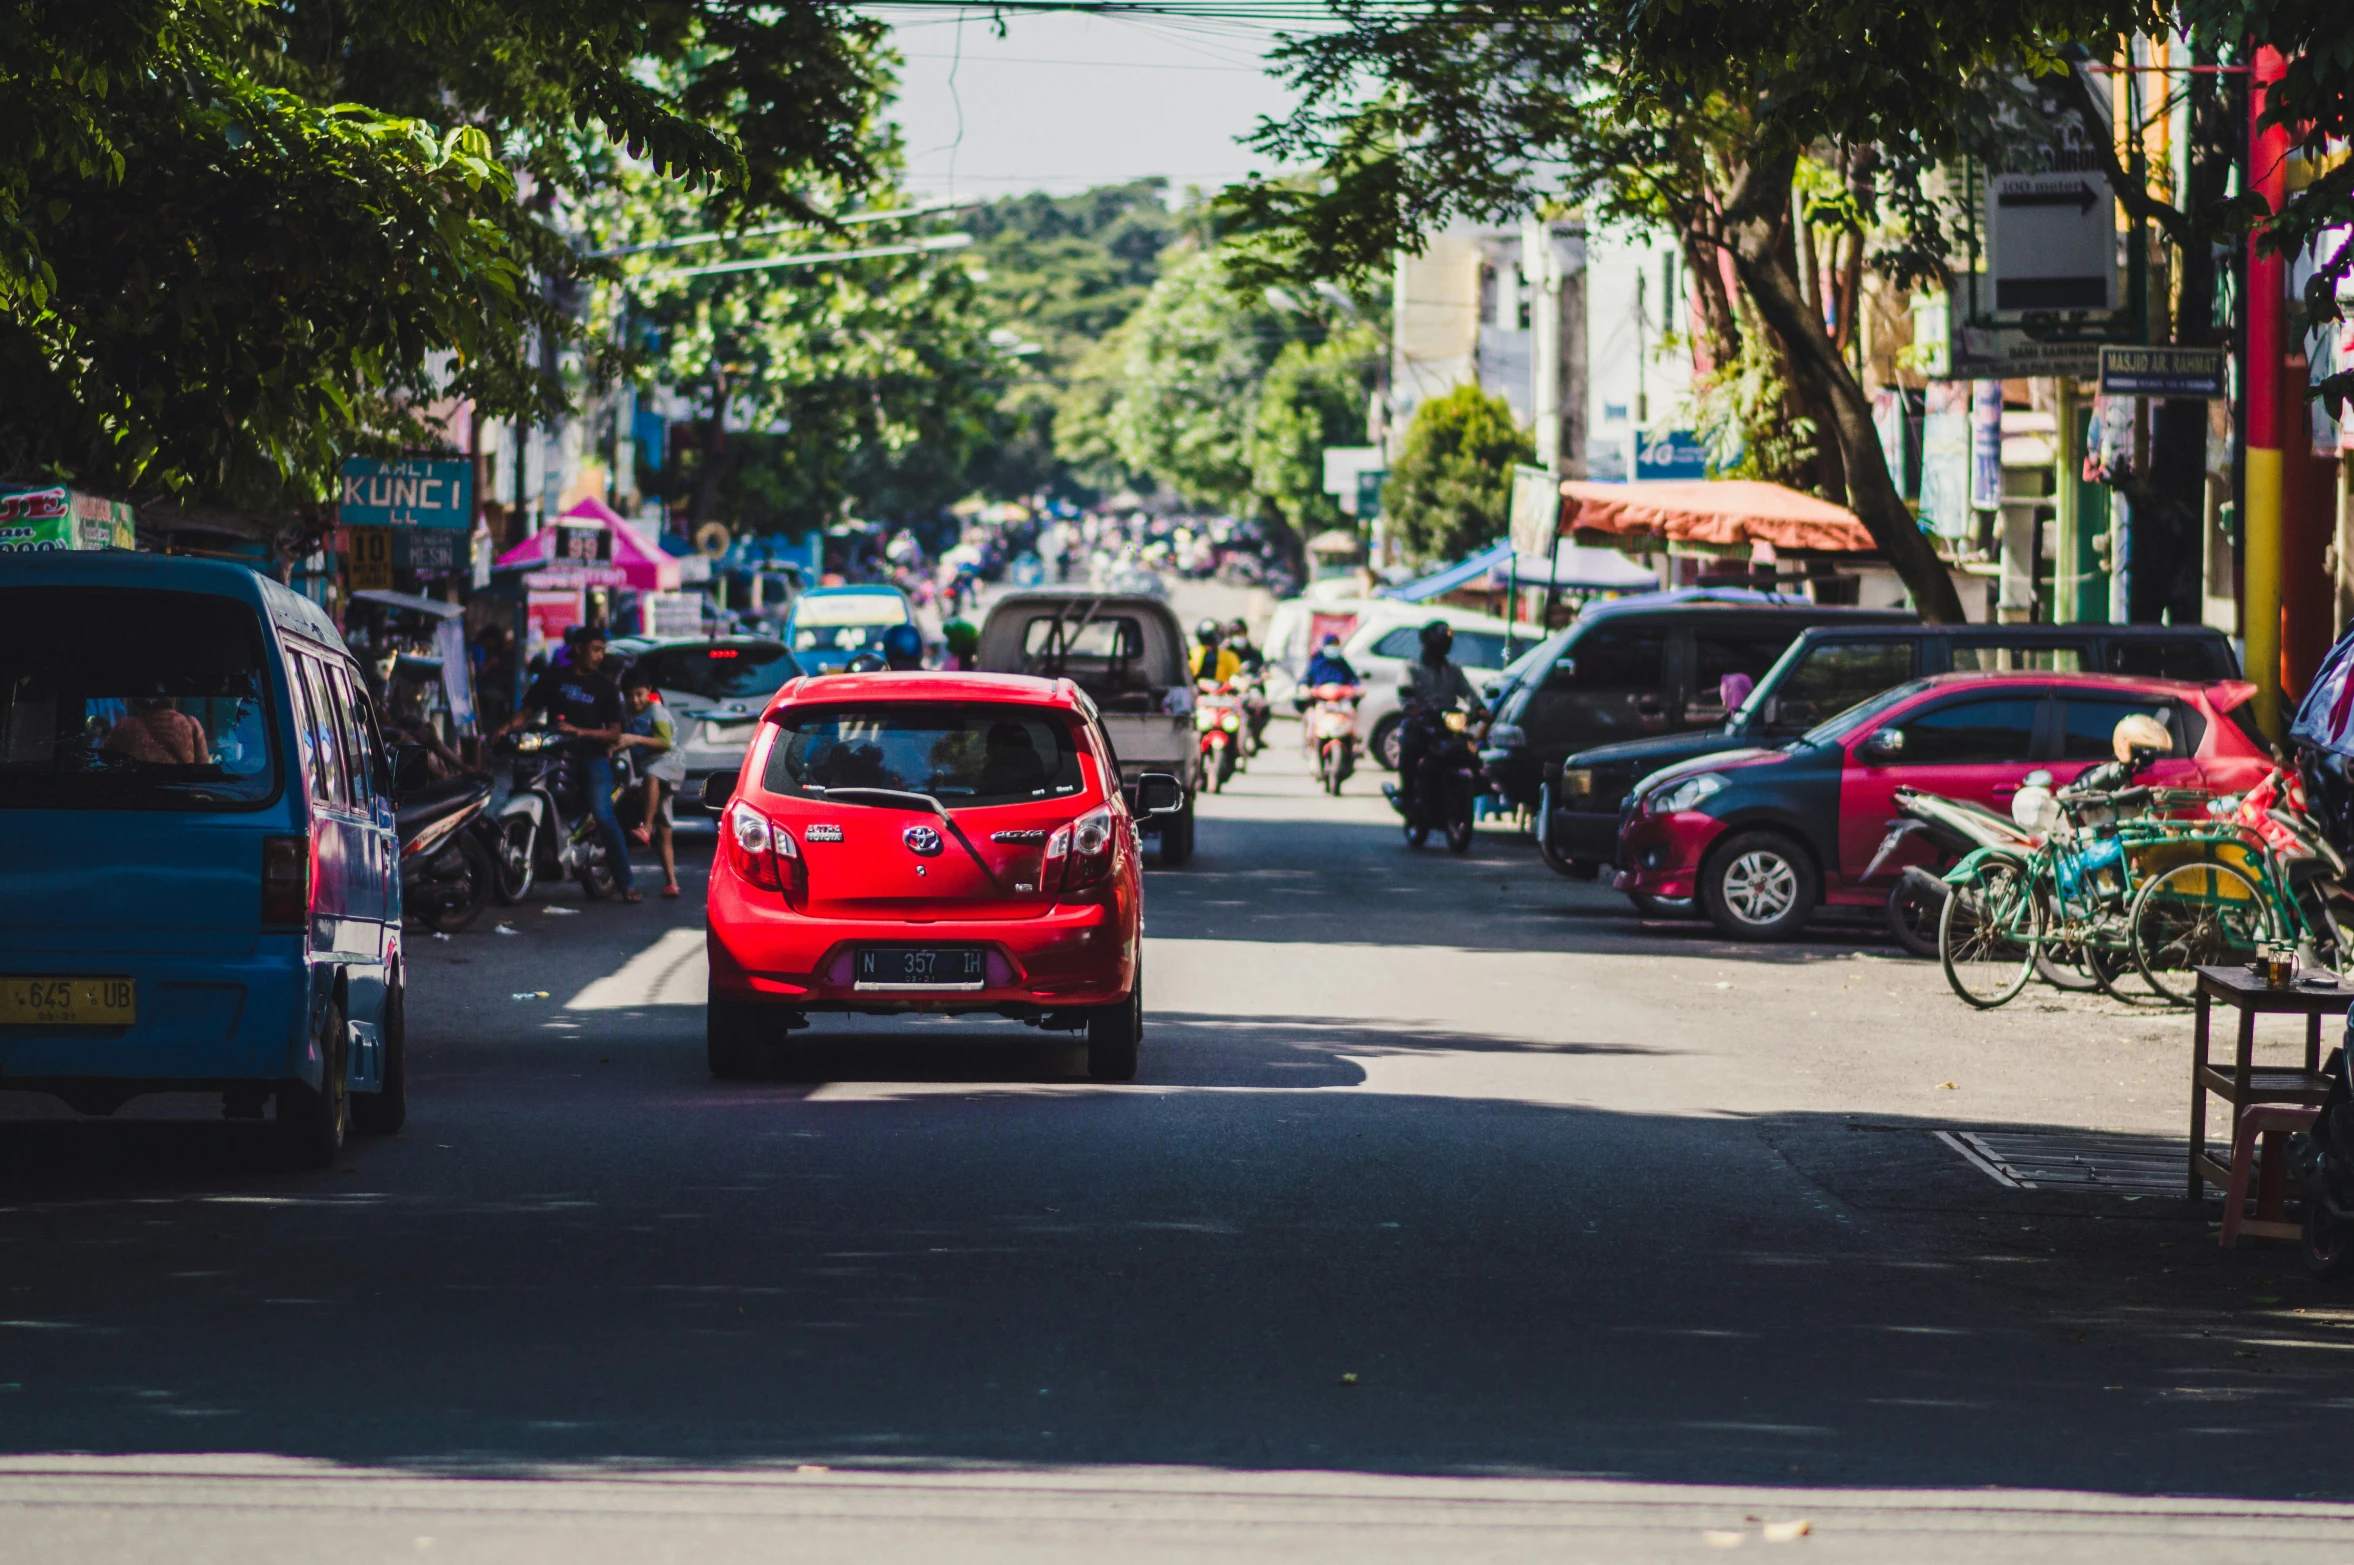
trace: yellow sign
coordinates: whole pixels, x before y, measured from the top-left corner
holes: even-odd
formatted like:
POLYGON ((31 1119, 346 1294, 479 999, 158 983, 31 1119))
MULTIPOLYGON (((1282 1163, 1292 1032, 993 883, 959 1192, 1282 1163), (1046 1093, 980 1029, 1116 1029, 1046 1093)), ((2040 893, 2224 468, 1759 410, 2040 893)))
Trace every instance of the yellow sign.
POLYGON ((130 1026, 135 1020, 135 985, 131 979, 119 977, 13 977, 0 981, 0 1024, 47 1026, 65 1025, 130 1026))
POLYGON ((344 529, 348 542, 346 558, 348 590, 389 590, 393 585, 393 540, 391 527, 355 526, 344 529))

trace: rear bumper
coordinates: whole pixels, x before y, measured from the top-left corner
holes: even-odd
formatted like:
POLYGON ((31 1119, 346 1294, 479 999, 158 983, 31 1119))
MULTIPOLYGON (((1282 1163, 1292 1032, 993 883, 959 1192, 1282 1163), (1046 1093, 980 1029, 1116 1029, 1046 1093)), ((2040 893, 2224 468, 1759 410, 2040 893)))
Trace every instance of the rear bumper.
POLYGON ((123 976, 137 984, 136 1021, 125 1028, 0 1026, 0 1089, 39 1090, 54 1082, 103 1080, 144 1083, 151 1091, 169 1086, 212 1087, 231 1082, 276 1081, 303 1074, 297 1053, 307 1043, 313 984, 298 935, 263 936, 251 956, 127 956, 122 954, 12 953, 0 959, 0 976, 123 976))
POLYGON ((1000 1010, 1026 1014, 1067 1007, 1109 1004, 1130 995, 1135 981, 1138 935, 1135 913, 1120 901, 1061 904, 1033 919, 915 922, 814 919, 757 903, 732 876, 714 880, 706 945, 713 996, 801 1010, 887 1012, 1000 1010), (857 990, 851 975, 856 948, 875 944, 973 945, 988 952, 986 984, 982 989, 887 993, 857 990))

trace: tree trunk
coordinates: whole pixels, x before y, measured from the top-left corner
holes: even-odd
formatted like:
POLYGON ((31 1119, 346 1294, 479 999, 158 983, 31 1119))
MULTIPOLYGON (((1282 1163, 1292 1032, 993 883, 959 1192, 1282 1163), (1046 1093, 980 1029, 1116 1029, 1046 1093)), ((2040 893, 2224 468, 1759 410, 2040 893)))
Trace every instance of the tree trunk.
POLYGON ((1950 576, 1891 479, 1867 398, 1824 330, 1819 315, 1810 314, 1796 279, 1782 259, 1797 150, 1793 147, 1766 152, 1748 166, 1727 205, 1727 226, 1737 273, 1763 319, 1786 346, 1792 378, 1827 415, 1842 464, 1849 504, 1910 592, 1924 621, 1959 624, 1965 617, 1950 576))
POLYGON ((1686 228, 1681 240, 1686 266, 1696 293, 1710 361, 1704 368, 1712 371, 1724 369, 1739 360, 1742 344, 1739 320, 1725 286, 1719 263, 1720 250, 1714 236, 1686 228))

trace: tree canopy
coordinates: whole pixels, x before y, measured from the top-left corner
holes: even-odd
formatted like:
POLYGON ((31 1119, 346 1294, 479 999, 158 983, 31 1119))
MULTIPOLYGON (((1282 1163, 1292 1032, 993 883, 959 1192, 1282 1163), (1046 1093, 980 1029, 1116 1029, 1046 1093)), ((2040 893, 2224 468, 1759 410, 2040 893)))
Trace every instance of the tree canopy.
POLYGON ((606 147, 620 146, 665 177, 713 191, 739 216, 770 210, 813 216, 803 191, 862 184, 887 76, 882 24, 834 3, 752 9, 721 0, 381 0, 366 6, 307 0, 260 6, 241 0, 3 0, 10 46, 0 57, 0 83, 14 107, 0 145, 0 471, 15 478, 61 474, 108 491, 283 510, 324 497, 343 453, 427 444, 426 403, 465 396, 489 413, 550 413, 567 395, 533 350, 535 338, 571 335, 565 283, 584 270, 564 230, 606 147))
POLYGON ((1890 478, 1861 386, 1801 280, 1790 248, 1800 163, 1812 154, 1840 164, 1859 219, 1888 222, 1902 233, 1890 264, 1915 273, 1941 265, 1951 239, 1927 171, 2000 127, 1999 101, 2019 72, 2061 71, 2063 49, 2164 25, 2155 7, 2130 0, 2020 0, 1960 8, 1878 0, 1575 0, 1510 7, 1436 0, 1413 8, 1346 6, 1346 28, 1292 39, 1278 57, 1302 97, 1297 111, 1256 138, 1261 151, 1323 169, 1319 185, 1256 183, 1229 191, 1227 209, 1251 237, 1258 267, 1272 275, 1361 276, 1456 217, 1503 221, 1546 203, 1584 206, 1603 221, 1641 219, 1670 223, 1692 261, 1717 362, 1730 362, 1738 348, 1739 312, 1714 294, 1724 258, 1840 459, 1832 492, 1853 506, 1929 618, 1959 618, 1958 596, 1890 478))
POLYGON ((1384 513, 1409 556, 1417 565, 1451 561, 1489 546, 1504 536, 1508 525, 1514 466, 1533 459, 1533 440, 1518 424, 1508 402, 1467 383, 1418 405, 1408 423, 1398 455, 1381 493, 1384 513))

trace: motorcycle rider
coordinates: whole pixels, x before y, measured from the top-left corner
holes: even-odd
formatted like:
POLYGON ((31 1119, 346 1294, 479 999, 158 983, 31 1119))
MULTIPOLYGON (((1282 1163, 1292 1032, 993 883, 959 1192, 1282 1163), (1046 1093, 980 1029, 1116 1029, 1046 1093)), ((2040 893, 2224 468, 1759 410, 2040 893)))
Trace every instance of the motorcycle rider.
POLYGON ((1237 617, 1226 624, 1223 639, 1224 645, 1235 656, 1243 683, 1243 702, 1249 740, 1254 754, 1266 749, 1264 734, 1272 715, 1272 708, 1263 688, 1265 657, 1250 641, 1246 622, 1237 617))
POLYGON ((941 628, 946 650, 944 668, 960 671, 969 671, 977 668, 978 630, 971 622, 961 617, 954 617, 945 622, 941 628))
POLYGON ((611 752, 623 733, 623 703, 615 683, 600 671, 607 651, 602 631, 591 631, 576 639, 570 664, 544 672, 527 691, 516 712, 498 731, 502 737, 544 713, 553 721, 576 765, 589 810, 605 839, 620 900, 631 904, 643 900, 634 886, 626 836, 614 810, 611 752))
POLYGON ((923 645, 921 632, 913 624, 901 623, 890 627, 881 638, 881 649, 887 668, 892 671, 920 671, 923 667, 923 645))
POLYGON ((1301 684, 1303 690, 1312 690, 1317 686, 1330 683, 1352 686, 1360 683, 1359 676, 1342 654, 1342 644, 1338 635, 1327 633, 1308 662, 1301 684))
POLYGON ((1192 659, 1192 674, 1197 683, 1214 688, 1227 685, 1241 669, 1240 660, 1234 652, 1222 645, 1224 630, 1215 620, 1205 619, 1198 623, 1195 634, 1198 645, 1192 659))
POLYGON ((1399 687, 1403 721, 1400 731, 1400 794, 1410 818, 1417 807, 1426 761, 1433 751, 1444 713, 1459 703, 1476 719, 1485 716, 1485 709, 1469 677, 1449 656, 1454 632, 1444 620, 1435 619, 1422 626, 1419 635, 1421 657, 1407 669, 1399 687))

